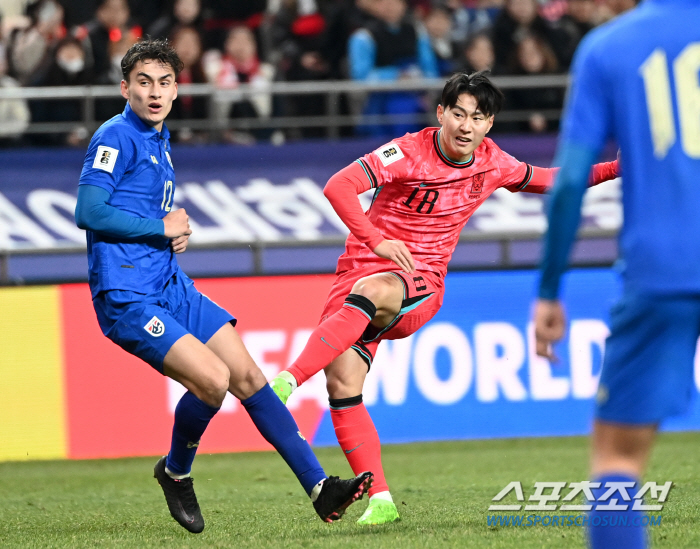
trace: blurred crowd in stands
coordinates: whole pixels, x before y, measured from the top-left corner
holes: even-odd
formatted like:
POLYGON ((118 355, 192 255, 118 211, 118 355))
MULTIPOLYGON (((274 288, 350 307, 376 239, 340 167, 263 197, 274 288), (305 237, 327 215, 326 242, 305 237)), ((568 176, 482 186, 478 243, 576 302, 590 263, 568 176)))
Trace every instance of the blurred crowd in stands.
MULTIPOLYGON (((0 87, 117 85, 122 78, 119 61, 130 46, 142 37, 169 38, 185 64, 179 83, 209 83, 219 88, 234 89, 242 83, 261 87, 261 93, 216 105, 201 97, 180 95, 169 119, 205 119, 213 115, 231 119, 283 116, 312 116, 326 113, 324 96, 312 95, 272 97, 264 92, 267 83, 350 79, 358 81, 393 81, 405 79, 446 77, 456 71, 491 70, 493 75, 531 75, 567 73, 576 45, 590 29, 635 6, 636 0, 0 0, 0 87)), ((82 101, 0 99, 0 144, 84 145, 89 137, 87 128, 79 126, 69 133, 23 135, 29 122, 81 121, 82 101)), ((543 117, 538 111, 561 108, 564 90, 560 88, 511 90, 507 95, 507 108, 532 110, 529 120, 510 126, 509 130, 539 132, 556 130, 556 123, 543 117)), ((358 106, 342 95, 339 113, 362 112, 366 114, 419 113, 435 109, 423 94, 407 92, 372 93, 358 106)), ((293 137, 323 137, 324 128, 277 131, 224 132, 223 139, 238 143, 293 137)), ((417 129, 411 124, 354 128, 354 133, 396 135, 417 129)), ((95 118, 102 121, 122 111, 123 99, 97 100, 95 118)), ((183 128, 173 137, 180 141, 202 141, 205 134, 183 128)))

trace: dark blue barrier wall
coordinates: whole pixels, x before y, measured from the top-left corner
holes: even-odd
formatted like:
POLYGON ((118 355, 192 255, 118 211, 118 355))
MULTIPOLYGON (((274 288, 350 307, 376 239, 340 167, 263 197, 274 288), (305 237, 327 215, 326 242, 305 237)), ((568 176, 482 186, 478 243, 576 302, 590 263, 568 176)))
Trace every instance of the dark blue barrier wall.
MULTIPOLYGON (((322 194, 322 189, 330 175, 381 144, 377 141, 363 141, 307 142, 276 147, 270 145, 236 146, 175 147, 172 156, 177 178, 176 205, 187 209, 193 225, 192 243, 216 245, 221 242, 263 240, 270 243, 291 239, 312 246, 308 251, 273 248, 263 252, 260 263, 264 273, 332 271, 343 246, 313 247, 318 239, 345 236, 346 230, 322 194)), ((84 234, 75 226, 72 214, 84 155, 82 150, 0 150, 0 250, 22 247, 53 248, 84 242, 84 234)), ((544 225, 542 197, 498 190, 474 215, 464 230, 484 233, 541 231, 544 225)), ((85 279, 86 265, 83 253, 53 257, 13 257, 9 263, 9 275, 13 280, 35 282, 85 279)), ((184 269, 194 276, 219 276, 254 273, 254 261, 249 249, 219 251, 193 250, 180 258, 184 269)), ((550 136, 504 137, 495 138, 501 147, 523 161, 542 166, 550 165, 556 141, 550 136)), ((585 214, 585 224, 606 228, 619 225, 618 187, 614 182, 595 188, 585 214)), ((452 268, 494 267, 500 263, 499 246, 488 243, 461 244, 453 257, 452 268)), ((525 243, 512 248, 512 264, 532 264, 539 252, 539 243, 525 243)), ((602 250, 607 261, 614 257, 615 248, 608 242, 602 250)), ((360 197, 367 206, 371 196, 360 197)))

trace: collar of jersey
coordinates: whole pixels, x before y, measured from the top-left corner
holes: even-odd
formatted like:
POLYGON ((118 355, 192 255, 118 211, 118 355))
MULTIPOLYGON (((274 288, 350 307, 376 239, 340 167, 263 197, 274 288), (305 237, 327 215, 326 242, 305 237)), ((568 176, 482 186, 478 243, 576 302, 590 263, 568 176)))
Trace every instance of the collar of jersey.
POLYGON ((161 132, 158 132, 154 127, 150 126, 141 120, 133 111, 128 102, 127 101, 123 114, 124 118, 146 138, 152 138, 156 137, 160 138, 169 139, 170 135, 166 125, 164 124, 161 132))
POLYGON ((455 162, 449 159, 443 152, 440 145, 439 139, 439 135, 441 130, 437 130, 434 134, 433 140, 435 149, 437 151, 438 155, 444 163, 451 167, 460 169, 472 166, 474 162, 475 158, 475 153, 473 152, 469 160, 465 162, 455 162))

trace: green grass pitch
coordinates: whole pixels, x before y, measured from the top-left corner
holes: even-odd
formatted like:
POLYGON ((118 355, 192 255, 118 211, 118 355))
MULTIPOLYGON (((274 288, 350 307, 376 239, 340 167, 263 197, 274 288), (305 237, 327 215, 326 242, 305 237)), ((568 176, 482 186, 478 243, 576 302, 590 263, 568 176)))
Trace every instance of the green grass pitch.
MULTIPOLYGON (((122 548, 238 547, 363 548, 463 547, 492 548, 584 548, 584 536, 580 527, 495 527, 486 525, 490 500, 510 481, 521 480, 526 499, 534 490, 534 481, 578 481, 586 479, 588 446, 586 438, 560 438, 469 441, 384 446, 383 453, 388 479, 403 521, 378 527, 360 527, 354 523, 366 507, 366 498, 352 506, 341 523, 325 524, 318 519, 307 497, 279 456, 273 453, 198 455, 194 470, 195 486, 207 525, 202 535, 191 535, 170 519, 162 493, 151 473, 156 458, 84 461, 55 461, 0 463, 0 499, 3 511, 0 523, 0 547, 72 548, 79 547, 122 548)), ((662 525, 651 528, 654 548, 700 547, 700 473, 698 463, 699 433, 660 434, 646 479, 661 483, 672 479, 675 485, 662 513, 662 525)), ((338 448, 320 448, 316 451, 328 474, 352 475, 338 448)))

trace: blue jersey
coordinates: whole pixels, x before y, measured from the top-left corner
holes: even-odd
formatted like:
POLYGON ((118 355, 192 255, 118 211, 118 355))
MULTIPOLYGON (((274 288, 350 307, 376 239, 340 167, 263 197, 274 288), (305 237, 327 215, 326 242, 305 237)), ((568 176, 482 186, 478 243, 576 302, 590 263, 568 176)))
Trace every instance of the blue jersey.
POLYGON ((645 0, 640 6, 590 33, 579 46, 572 69, 573 81, 562 130, 562 143, 580 145, 598 154, 609 138, 613 138, 621 148, 624 222, 620 235, 621 264, 626 287, 638 291, 665 292, 700 292, 700 2, 696 0, 645 0))
MULTIPOLYGON (((175 188, 175 176, 170 157, 169 132, 164 125, 161 132, 142 122, 127 103, 124 112, 105 122, 95 133, 90 143, 84 162, 79 184, 97 186, 111 193, 108 204, 135 217, 161 219, 171 210, 175 188)), ((87 231, 89 278, 92 296, 106 290, 130 290, 145 294, 161 289, 176 271, 177 262, 165 236, 145 237, 131 241, 111 237, 92 231, 87 231)))

